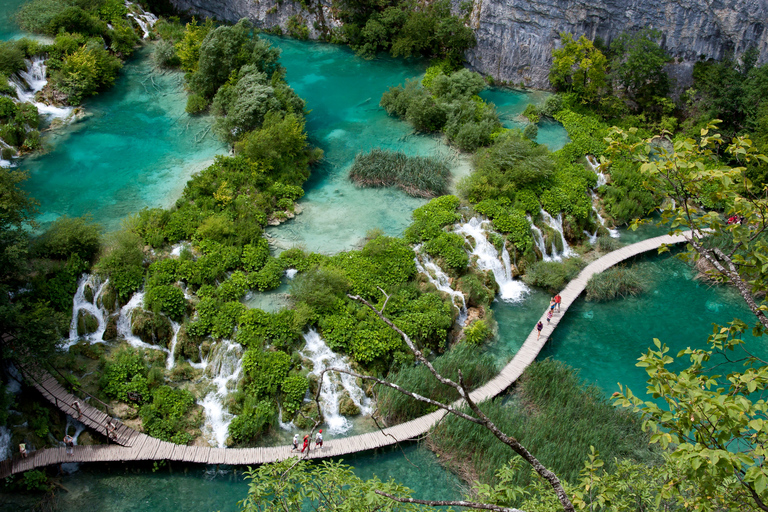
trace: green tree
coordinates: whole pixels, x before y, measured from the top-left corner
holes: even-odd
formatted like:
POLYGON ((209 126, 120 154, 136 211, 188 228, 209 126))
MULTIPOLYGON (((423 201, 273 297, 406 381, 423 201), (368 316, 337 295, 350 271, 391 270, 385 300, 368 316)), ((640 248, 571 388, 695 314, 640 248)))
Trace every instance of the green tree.
POLYGON ((595 45, 583 35, 577 40, 573 40, 573 35, 569 33, 560 33, 562 48, 553 50, 553 62, 549 75, 550 83, 558 90, 576 93, 579 99, 585 103, 593 103, 597 101, 600 94, 607 84, 607 58, 595 45))
MULTIPOLYGON (((710 349, 685 349, 674 358, 659 340, 640 358, 638 366, 645 367, 649 377, 648 390, 661 402, 644 400, 627 388, 617 395, 617 402, 644 415, 645 425, 652 433, 651 441, 665 447, 674 446, 671 456, 680 468, 672 483, 690 492, 688 506, 701 510, 713 510, 717 504, 724 503, 726 509, 758 508, 768 510, 768 467, 765 462, 768 439, 768 406, 762 396, 768 385, 768 365, 750 353, 750 347, 741 338, 749 325, 737 319, 726 326, 717 326, 708 340, 710 349), (745 369, 721 374, 714 358, 719 353, 731 361, 736 350, 745 369), (689 365, 678 371, 685 358, 689 365)), ((671 223, 674 232, 681 233, 684 227, 689 249, 685 254, 692 261, 704 260, 711 269, 707 273, 712 279, 735 287, 754 316, 753 336, 763 336, 768 328, 765 293, 768 288, 768 275, 766 234, 768 210, 764 188, 755 186, 746 175, 746 165, 758 161, 765 163, 768 159, 756 151, 751 141, 744 137, 735 138, 729 145, 716 131, 716 122, 701 131, 699 139, 678 139, 672 147, 648 141, 628 145, 629 134, 615 128, 611 136, 611 151, 630 150, 639 162, 648 187, 671 198, 662 212, 662 221, 671 223), (741 165, 734 167, 722 164, 717 153, 726 154, 741 165)))
POLYGON ((661 34, 656 30, 645 29, 635 33, 623 33, 611 43, 610 49, 614 55, 610 63, 611 75, 622 87, 628 98, 636 102, 642 111, 648 111, 653 108, 656 99, 666 97, 670 87, 670 81, 664 67, 670 58, 666 51, 654 40, 660 38, 661 34))

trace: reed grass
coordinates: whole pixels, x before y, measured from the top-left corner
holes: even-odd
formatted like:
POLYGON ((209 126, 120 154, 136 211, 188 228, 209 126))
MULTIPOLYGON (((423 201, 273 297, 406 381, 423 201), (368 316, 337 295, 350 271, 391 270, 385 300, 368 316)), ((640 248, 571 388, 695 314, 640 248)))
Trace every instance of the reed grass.
POLYGON ((612 300, 620 297, 635 296, 641 293, 646 289, 645 278, 641 270, 635 267, 617 266, 609 269, 601 273, 593 275, 589 280, 586 287, 586 300, 598 302, 612 300))
POLYGON ((350 179, 359 186, 372 187, 381 187, 396 186, 413 197, 433 198, 447 193, 450 174, 449 167, 443 159, 432 157, 410 157, 401 152, 379 149, 375 149, 368 153, 358 153, 350 171, 350 179))
MULTIPOLYGON (((650 448, 648 434, 641 432, 641 418, 623 409, 614 408, 600 388, 581 383, 577 372, 560 361, 547 360, 533 363, 525 372, 509 395, 482 404, 481 408, 501 430, 517 439, 546 466, 555 472, 559 478, 575 483, 591 446, 595 447, 610 470, 615 461, 628 458, 643 463, 657 462, 659 454, 650 448)), ((448 455, 445 459, 469 466, 469 474, 476 474, 483 483, 496 483, 495 472, 515 455, 510 448, 498 441, 489 430, 449 414, 435 429, 430 439, 433 448, 448 455)), ((530 471, 519 471, 515 482, 524 486, 531 481, 530 471)))
MULTIPOLYGON (((475 347, 461 342, 445 354, 436 358, 432 363, 443 376, 458 381, 458 370, 461 369, 466 384, 471 389, 481 386, 496 375, 497 369, 492 356, 482 353, 475 347)), ((439 383, 424 365, 403 367, 390 380, 410 391, 432 399, 450 403, 459 398, 456 391, 439 383)), ((389 425, 410 420, 433 411, 430 405, 415 400, 390 388, 381 388, 378 398, 379 408, 389 425)))

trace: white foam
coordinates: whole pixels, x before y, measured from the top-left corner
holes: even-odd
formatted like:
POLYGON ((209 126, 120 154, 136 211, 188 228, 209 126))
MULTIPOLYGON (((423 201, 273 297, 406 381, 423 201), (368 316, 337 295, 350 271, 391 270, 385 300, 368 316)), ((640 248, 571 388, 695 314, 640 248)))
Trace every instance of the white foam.
POLYGON ((133 19, 143 31, 143 39, 147 39, 150 35, 149 29, 159 20, 154 14, 144 11, 140 6, 126 0, 125 5, 130 11, 134 9, 138 13, 129 12, 126 16, 133 19))
POLYGON ((501 256, 494 246, 487 240, 487 233, 491 222, 474 217, 468 223, 456 225, 456 232, 472 238, 475 244, 471 254, 477 257, 477 267, 482 270, 489 270, 493 273, 499 288, 499 295, 502 301, 513 303, 522 301, 531 290, 519 280, 512 279, 509 253, 504 246, 501 256))
MULTIPOLYGON (((360 409, 362 415, 370 415, 373 410, 371 401, 357 384, 353 376, 345 373, 327 372, 323 378, 320 393, 320 406, 328 431, 332 434, 343 434, 352 428, 351 422, 345 417, 339 413, 339 403, 343 390, 346 390, 354 404, 360 409)), ((302 354, 313 363, 313 369, 309 374, 319 376, 326 368, 336 368, 348 371, 353 371, 346 358, 335 353, 328 347, 317 332, 313 329, 304 334, 305 344, 302 354)))
POLYGON ((209 362, 206 366, 214 389, 205 396, 202 402, 197 402, 204 408, 205 420, 202 430, 207 439, 218 447, 225 447, 228 434, 228 427, 234 417, 227 409, 225 404, 227 396, 239 379, 242 369, 242 357, 243 351, 242 346, 230 340, 224 339, 213 346, 209 355, 209 362))
POLYGON ((460 326, 464 326, 468 315, 464 294, 462 292, 455 290, 451 287, 449 278, 436 263, 432 260, 428 254, 421 252, 421 244, 414 248, 415 255, 414 260, 418 272, 424 274, 427 278, 438 290, 448 294, 451 298, 453 304, 459 311, 459 316, 457 320, 460 326))
POLYGON ((80 340, 84 340, 90 343, 96 343, 103 342, 103 335, 106 328, 106 320, 109 313, 103 306, 98 306, 99 300, 109 282, 108 279, 102 282, 97 275, 86 274, 82 275, 78 283, 78 287, 73 299, 72 317, 70 324, 69 337, 63 347, 66 350, 80 340), (98 323, 97 329, 94 333, 86 334, 80 337, 77 332, 78 316, 81 311, 86 312, 95 317, 98 323), (87 301, 85 297, 85 291, 87 285, 93 290, 93 302, 87 301))

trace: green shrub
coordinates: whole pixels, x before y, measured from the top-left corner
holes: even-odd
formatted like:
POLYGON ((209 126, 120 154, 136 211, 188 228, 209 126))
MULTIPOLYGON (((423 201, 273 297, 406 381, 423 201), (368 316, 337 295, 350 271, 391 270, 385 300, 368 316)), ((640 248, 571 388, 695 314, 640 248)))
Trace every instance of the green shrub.
POLYGON ((247 378, 244 387, 253 396, 266 398, 275 396, 287 376, 291 361, 290 355, 278 350, 274 351, 264 351, 257 349, 248 349, 244 355, 242 361, 243 374, 247 378))
POLYGON ((541 113, 539 109, 536 105, 532 104, 528 104, 522 114, 522 116, 527 118, 530 123, 534 125, 539 122, 541 113))
POLYGON ((277 258, 270 257, 267 260, 266 264, 259 270, 248 275, 248 284, 251 289, 255 289, 259 291, 267 291, 279 287, 285 270, 283 262, 277 258))
POLYGON ((147 376, 149 369, 144 356, 144 352, 130 347, 126 347, 116 352, 111 360, 107 361, 100 379, 100 387, 108 396, 125 402, 129 402, 129 393, 133 396, 138 398, 139 403, 150 399, 147 376))
POLYGON ((646 288, 642 272, 636 268, 620 266, 621 267, 613 267, 591 277, 588 282, 586 288, 586 300, 599 302, 611 300, 620 297, 634 296, 643 292, 646 288))
POLYGON ((424 244, 424 250, 430 255, 440 260, 443 268, 459 271, 465 268, 469 261, 469 256, 464 248, 465 240, 463 236, 455 233, 442 232, 438 236, 428 241, 424 244))
POLYGON ((190 114, 195 115, 203 113, 209 107, 209 102, 206 98, 201 95, 193 93, 188 96, 185 111, 190 114))
POLYGON ((301 406, 304 398, 309 387, 309 382, 306 377, 299 375, 293 375, 285 378, 281 385, 282 396, 281 401, 284 414, 284 419, 292 417, 301 406))
POLYGON ((534 263, 527 268, 523 279, 526 284, 543 288, 553 294, 562 290, 568 282, 575 278, 586 265, 580 258, 567 258, 561 262, 549 261, 538 261, 534 263))
POLYGON ((492 286, 486 285, 477 274, 469 273, 456 280, 455 289, 461 291, 466 297, 467 306, 471 307, 486 306, 493 302, 495 295, 495 291, 492 286))
POLYGON ((249 398, 246 402, 241 413, 232 420, 228 428, 229 436, 231 444, 241 445, 254 442, 262 435, 269 430, 270 426, 276 421, 276 411, 272 404, 268 401, 261 401, 257 402, 249 398))
POLYGON ((492 332, 489 328, 485 320, 477 319, 464 329, 465 342, 470 345, 475 346, 481 345, 492 336, 492 332))
POLYGON ((191 392, 186 390, 173 388, 164 385, 157 388, 152 395, 152 402, 145 404, 140 411, 143 429, 147 434, 153 437, 178 444, 186 444, 194 438, 184 430, 191 426, 185 417, 194 406, 195 400, 191 392))
POLYGON ((173 43, 164 38, 156 43, 152 55, 152 59, 155 66, 162 68, 173 68, 180 65, 180 61, 173 43))
POLYGON ((184 296, 184 292, 178 287, 170 284, 151 284, 151 282, 146 285, 144 300, 145 307, 156 312, 162 312, 172 319, 180 321, 186 313, 186 300, 184 296))
POLYGON ((93 223, 89 217, 70 218, 63 216, 54 221, 51 225, 38 239, 36 245, 36 252, 43 257, 61 259, 67 259, 74 254, 84 261, 93 262, 101 246, 100 226, 93 223))
POLYGON ((301 340, 301 330, 295 327, 295 311, 287 309, 274 313, 268 313, 258 309, 248 309, 243 311, 238 320, 237 342, 249 348, 260 348, 267 345, 288 351, 301 340))
POLYGON ((144 272, 143 263, 144 255, 141 249, 142 245, 141 239, 134 233, 129 231, 121 231, 113 234, 112 239, 108 241, 106 252, 98 261, 97 266, 100 272, 107 275, 121 302, 127 302, 131 295, 142 286, 144 279, 144 272))
POLYGON ((308 271, 295 277, 290 283, 290 292, 294 300, 306 304, 321 313, 331 311, 339 301, 343 300, 350 285, 343 271, 339 269, 319 267, 308 271))

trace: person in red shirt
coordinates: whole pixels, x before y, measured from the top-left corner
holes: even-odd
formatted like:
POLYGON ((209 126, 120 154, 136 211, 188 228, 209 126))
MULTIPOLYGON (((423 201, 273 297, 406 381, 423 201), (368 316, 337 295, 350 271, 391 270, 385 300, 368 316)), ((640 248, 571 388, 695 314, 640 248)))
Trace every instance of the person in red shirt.
POLYGON ((560 312, 561 298, 561 297, 558 293, 554 298, 558 313, 560 312))
POLYGON ((309 435, 305 435, 301 452, 303 454, 306 449, 308 455, 310 448, 310 440, 309 435))

